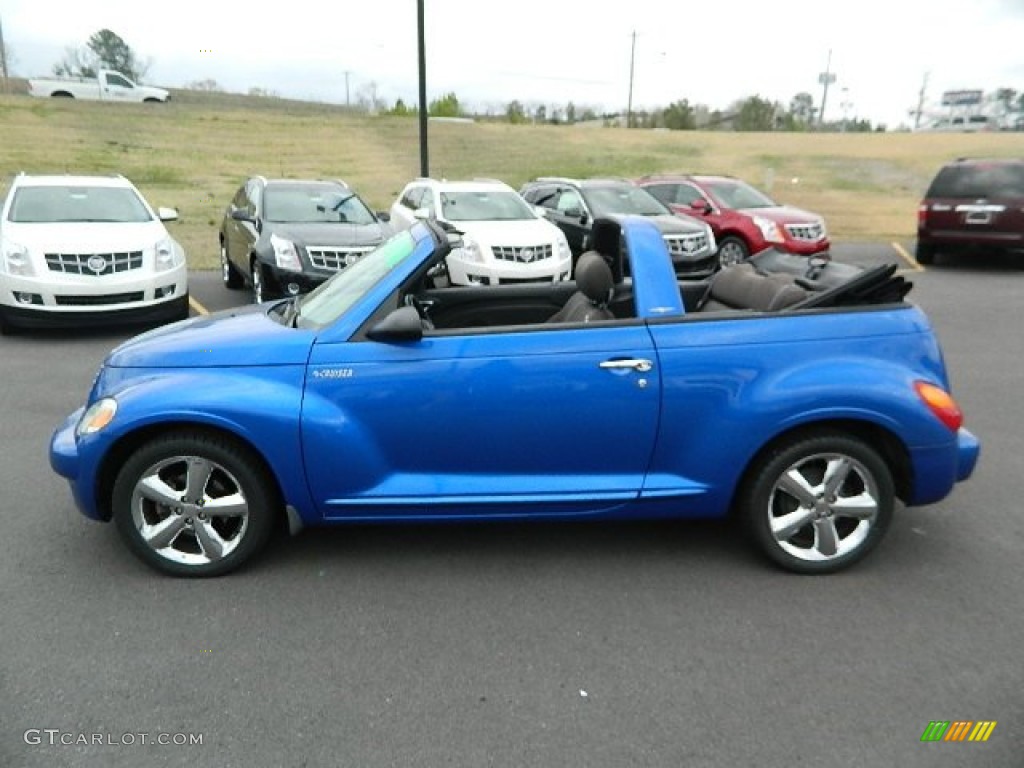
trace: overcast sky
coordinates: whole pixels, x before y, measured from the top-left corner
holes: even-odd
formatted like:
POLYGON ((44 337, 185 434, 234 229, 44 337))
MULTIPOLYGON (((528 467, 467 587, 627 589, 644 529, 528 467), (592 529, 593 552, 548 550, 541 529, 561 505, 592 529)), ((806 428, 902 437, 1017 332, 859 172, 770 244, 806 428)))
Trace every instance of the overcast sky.
MULTIPOLYGON (((832 49, 831 69, 838 78, 829 93, 826 117, 859 116, 894 127, 907 121, 927 72, 929 100, 937 103, 943 90, 1008 87, 1024 91, 1024 0, 858 0, 840 3, 823 0, 602 0, 516 0, 499 4, 481 0, 426 0, 428 98, 454 90, 461 102, 483 107, 509 102, 589 105, 610 111, 624 109, 628 98, 631 33, 636 30, 634 107, 662 106, 681 98, 722 110, 735 100, 756 94, 788 104, 795 93, 808 90, 820 102, 818 78, 832 49)), ((352 102, 372 81, 382 99, 417 99, 416 0, 295 0, 279 3, 178 0, 73 0, 0 0, 0 19, 17 75, 48 75, 67 47, 82 46, 93 32, 106 27, 122 36, 141 58, 153 61, 146 82, 173 87, 209 77, 231 92, 265 87, 284 96, 346 102, 346 71, 352 102)))

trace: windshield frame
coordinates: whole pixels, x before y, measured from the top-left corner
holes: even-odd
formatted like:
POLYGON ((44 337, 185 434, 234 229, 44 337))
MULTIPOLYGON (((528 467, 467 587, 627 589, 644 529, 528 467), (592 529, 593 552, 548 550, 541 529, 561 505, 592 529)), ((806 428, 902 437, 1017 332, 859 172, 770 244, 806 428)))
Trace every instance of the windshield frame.
POLYGON ((779 207, 779 203, 767 195, 743 180, 730 178, 728 179, 712 179, 699 181, 700 187, 707 195, 711 197, 719 208, 730 210, 769 208, 779 207), (739 200, 740 204, 736 204, 736 194, 749 195, 755 204, 746 204, 746 200, 739 200), (728 195, 723 194, 723 189, 730 189, 734 192, 728 195))
MULTIPOLYGON (((117 224, 145 224, 154 221, 157 217, 138 191, 131 187, 70 183, 66 184, 27 184, 15 188, 6 216, 6 221, 15 224, 77 224, 94 223, 117 224), (125 215, 115 218, 103 217, 95 215, 61 218, 34 216, 25 217, 22 208, 35 206, 38 211, 56 212, 58 208, 69 211, 74 207, 71 201, 78 195, 94 195, 97 200, 105 196, 112 199, 116 197, 125 215)), ((105 212, 103 205, 89 213, 105 212)), ((107 201, 108 213, 117 211, 107 201)))
POLYGON ((674 215, 671 210, 649 192, 641 187, 622 184, 607 183, 609 184, 593 185, 580 188, 580 192, 594 217, 598 217, 614 215, 636 215, 643 216, 674 215), (632 210, 613 210, 604 204, 603 193, 609 191, 621 197, 621 193, 628 192, 631 198, 636 202, 650 203, 650 207, 639 206, 632 210))
POLYGON ((349 266, 338 272, 311 292, 297 300, 295 315, 295 327, 318 330, 333 324, 354 308, 401 265, 414 254, 420 242, 415 238, 410 229, 399 232, 349 266))
POLYGON ((306 224, 344 224, 367 225, 378 223, 375 214, 357 194, 346 186, 326 181, 324 182, 304 182, 270 183, 262 190, 261 208, 263 220, 268 223, 301 225, 306 224), (311 201, 315 199, 314 193, 321 192, 324 199, 324 210, 319 210, 320 206, 313 207, 322 216, 313 218, 276 218, 270 214, 280 213, 273 210, 274 198, 284 193, 297 191, 304 195, 311 201), (358 214, 359 219, 341 218, 343 207, 349 207, 353 213, 358 214), (338 218, 332 219, 327 217, 329 200, 331 210, 336 212, 338 218))

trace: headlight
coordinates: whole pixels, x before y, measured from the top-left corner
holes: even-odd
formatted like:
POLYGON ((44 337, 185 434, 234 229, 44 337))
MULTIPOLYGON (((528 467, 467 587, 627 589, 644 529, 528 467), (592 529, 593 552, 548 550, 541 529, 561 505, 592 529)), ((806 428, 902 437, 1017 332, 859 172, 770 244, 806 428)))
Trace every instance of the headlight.
POLYGON ((779 243, 784 242, 784 238, 781 229, 774 221, 754 215, 753 220, 756 226, 760 229, 762 234, 766 241, 779 243))
POLYGON ((559 232, 556 242, 556 255, 559 260, 566 260, 571 259, 571 252, 567 240, 563 234, 559 232))
POLYGON ((705 224, 706 230, 706 234, 710 250, 713 254, 717 249, 717 243, 714 235, 713 230, 709 225, 705 224))
POLYGON ((469 262, 482 263, 483 259, 482 250, 480 244, 468 237, 464 237, 460 255, 463 260, 469 262))
POLYGON ((7 240, 3 240, 0 244, 0 271, 19 276, 31 276, 35 274, 29 253, 27 248, 7 240))
POLYGON ((165 271, 173 268, 179 265, 182 260, 179 256, 179 252, 171 238, 164 238, 157 242, 155 246, 155 267, 157 271, 165 271))
POLYGON ((117 412, 117 402, 112 398, 104 398, 97 401, 86 410, 76 428, 76 434, 79 436, 96 433, 110 424, 117 412))
POLYGON ((272 234, 270 240, 274 253, 275 261, 278 268, 286 270, 298 272, 302 270, 302 266, 296 246, 293 242, 272 234))

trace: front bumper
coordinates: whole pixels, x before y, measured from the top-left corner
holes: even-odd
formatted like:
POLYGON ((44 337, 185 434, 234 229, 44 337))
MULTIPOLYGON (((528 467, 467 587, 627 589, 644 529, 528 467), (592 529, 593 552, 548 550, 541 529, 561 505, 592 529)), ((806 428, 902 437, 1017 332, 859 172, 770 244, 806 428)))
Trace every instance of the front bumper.
POLYGON ((96 468, 87 466, 75 435, 75 430, 85 410, 84 405, 68 416, 52 435, 50 443, 49 456, 51 468, 59 475, 67 479, 76 505, 80 512, 87 517, 97 520, 104 519, 97 505, 95 489, 96 468))
POLYGON ((493 285, 532 282, 554 282, 571 279, 572 258, 550 258, 528 264, 524 263, 500 261, 471 262, 449 255, 447 259, 450 281, 456 285, 493 285))
POLYGON ((830 241, 826 238, 820 240, 814 241, 799 240, 791 238, 787 238, 784 242, 779 244, 771 243, 768 247, 774 247, 785 251, 795 255, 806 256, 813 256, 822 253, 828 252, 830 248, 830 241))
POLYGON ((3 320, 11 326, 28 329, 37 329, 79 327, 87 325, 91 327, 108 327, 132 325, 159 324, 185 319, 189 314, 189 297, 186 293, 176 298, 121 308, 102 308, 94 310, 58 311, 36 305, 14 305, 0 306, 3 320))
POLYGON ((3 275, 0 279, 0 312, 13 325, 28 327, 49 327, 63 325, 98 324, 108 325, 134 321, 181 319, 188 316, 187 267, 183 264, 159 273, 144 269, 98 277, 81 275, 48 273, 42 276, 3 275))

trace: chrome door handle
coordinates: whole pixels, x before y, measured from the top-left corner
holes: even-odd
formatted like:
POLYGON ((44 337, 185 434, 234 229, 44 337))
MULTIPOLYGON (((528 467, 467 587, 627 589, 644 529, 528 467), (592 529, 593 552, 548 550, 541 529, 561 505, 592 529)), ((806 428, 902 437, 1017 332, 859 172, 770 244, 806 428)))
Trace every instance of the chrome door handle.
POLYGON ((649 360, 645 359, 615 359, 603 361, 599 365, 600 368, 613 370, 620 369, 631 369, 643 373, 651 371, 653 367, 653 363, 649 360))

